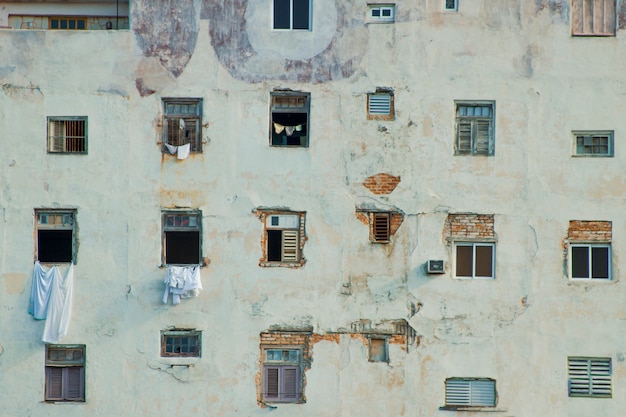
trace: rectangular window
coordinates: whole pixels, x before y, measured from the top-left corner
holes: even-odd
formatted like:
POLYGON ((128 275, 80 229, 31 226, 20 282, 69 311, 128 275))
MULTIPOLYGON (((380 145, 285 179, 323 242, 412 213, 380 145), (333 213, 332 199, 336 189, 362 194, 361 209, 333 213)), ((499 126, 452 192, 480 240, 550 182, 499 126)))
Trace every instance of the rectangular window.
POLYGON ((282 146, 305 147, 309 147, 309 123, 310 93, 276 92, 271 93, 270 128, 270 142, 271 146, 282 146))
POLYGON ((388 338, 382 338, 370 337, 369 342, 369 362, 389 362, 388 349, 388 338))
POLYGON ((576 279, 611 279, 611 248, 610 244, 580 244, 570 244, 571 274, 571 278, 576 279))
POLYGON ((264 400, 274 402, 297 402, 300 397, 302 387, 301 374, 301 359, 302 353, 300 349, 285 348, 285 349, 272 348, 264 349, 263 379, 262 390, 262 396, 264 400))
POLYGON ((85 401, 85 345, 54 345, 46 344, 45 349, 45 401, 70 401, 81 402, 85 401))
POLYGON ((47 137, 48 147, 47 146, 48 153, 76 153, 87 154, 87 116, 77 116, 75 117, 48 117, 48 133, 47 137))
POLYGON ((202 152, 201 139, 202 109, 202 99, 190 98, 167 98, 163 100, 163 147, 162 151, 165 153, 176 153, 177 147, 189 145, 190 152, 202 152))
POLYGON ((495 266, 495 243, 464 242, 455 243, 456 260, 455 258, 455 277, 467 279, 491 279, 495 278, 494 274, 495 266))
POLYGON ((368 4, 368 21, 372 23, 387 23, 394 22, 395 18, 395 4, 368 4))
POLYGON ((495 119, 494 114, 495 106, 495 102, 456 102, 456 119, 457 129, 455 151, 456 155, 481 155, 494 156, 495 128, 495 119))
POLYGON ((310 0, 273 0, 273 29, 300 30, 311 30, 311 5, 310 0))
POLYGON ((161 357, 200 357, 201 353, 201 332, 193 330, 170 330, 166 331, 161 331, 161 357))
POLYGON ((370 213, 370 240, 375 243, 387 243, 390 241, 391 221, 391 213, 370 213))
POLYGON ((369 93, 367 96, 367 120, 394 120, 394 96, 392 92, 387 89, 377 89, 377 93, 369 93))
POLYGON ((69 263, 75 261, 76 249, 76 239, 75 210, 57 210, 35 209, 37 241, 36 254, 36 259, 43 263, 69 263))
POLYGON ((163 246, 162 263, 165 265, 197 265, 201 264, 201 213, 198 211, 168 211, 162 213, 163 235, 163 246))
POLYGON ((478 407, 496 407, 496 381, 488 378, 448 378, 445 382, 445 406, 449 408, 478 407))
POLYGON ((299 245, 299 235, 300 223, 298 214, 286 214, 282 215, 270 215, 266 217, 266 236, 267 262, 296 263, 300 260, 299 245))
POLYGON ((570 397, 587 397, 608 398, 612 398, 611 377, 612 373, 611 358, 568 357, 568 392, 570 397))
POLYGON ((574 156, 594 156, 609 157, 613 156, 613 131, 573 131, 574 145, 574 156))
POLYGON ((616 22, 616 0, 572 0, 572 36, 615 36, 616 22))
POLYGON ((87 17, 78 17, 74 16, 70 17, 60 17, 57 16, 53 17, 48 17, 49 22, 48 25, 49 29, 58 30, 83 30, 87 29, 87 17))
POLYGON ((444 0, 444 10, 449 11, 457 11, 458 9, 458 0, 444 0))

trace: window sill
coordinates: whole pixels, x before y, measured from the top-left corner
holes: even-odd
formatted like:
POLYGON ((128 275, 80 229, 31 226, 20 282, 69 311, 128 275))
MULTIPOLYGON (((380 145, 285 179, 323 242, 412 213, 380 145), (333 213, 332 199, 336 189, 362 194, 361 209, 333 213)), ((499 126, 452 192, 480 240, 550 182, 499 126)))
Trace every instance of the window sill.
POLYGON ((162 356, 159 358, 159 362, 164 365, 171 366, 169 367, 180 366, 193 367, 200 362, 201 357, 195 356, 194 357, 188 356, 189 357, 176 356, 166 357, 162 356))
POLYGON ((477 406, 441 406, 438 410, 444 411, 463 412, 467 411, 482 412, 507 412, 507 409, 491 407, 483 406, 485 407, 477 406))
POLYGON ((306 262, 306 260, 300 260, 302 261, 294 262, 280 262, 260 261, 258 266, 263 267, 277 267, 298 268, 303 266, 306 262))

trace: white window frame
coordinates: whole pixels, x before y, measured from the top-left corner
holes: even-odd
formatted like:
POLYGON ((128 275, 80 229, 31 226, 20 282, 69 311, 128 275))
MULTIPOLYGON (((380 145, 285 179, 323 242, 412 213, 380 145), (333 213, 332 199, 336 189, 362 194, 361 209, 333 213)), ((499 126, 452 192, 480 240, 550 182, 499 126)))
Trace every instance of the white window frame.
POLYGON ((496 380, 489 378, 462 378, 454 377, 445 379, 445 405, 444 409, 475 408, 494 408, 497 404, 497 397, 496 380))
POLYGON ((579 157, 614 157, 614 131, 610 130, 589 131, 581 130, 572 131, 572 156, 579 157), (593 141, 597 138, 606 138, 607 142, 607 153, 593 153, 593 141), (581 138, 583 142, 583 152, 579 152, 579 147, 578 142, 581 138), (584 147, 590 146, 592 150, 590 153, 584 152, 584 147))
POLYGON ((598 281, 596 280, 612 281, 612 249, 610 243, 595 243, 573 242, 569 246, 569 277, 573 280, 591 280, 598 281), (595 278, 593 276, 593 248, 607 248, 608 250, 607 256, 608 268, 608 277, 604 278, 605 277, 595 278), (589 277, 573 277, 573 267, 574 261, 573 248, 588 248, 588 269, 589 277))
POLYGON ((297 264, 301 262, 300 243, 300 224, 301 218, 300 213, 284 212, 286 213, 276 213, 268 214, 265 218, 265 237, 266 253, 265 262, 273 264, 297 264), (281 231, 281 239, 280 260, 270 260, 270 231, 281 231), (277 225, 271 223, 277 219, 277 225))
POLYGON ((202 337, 202 332, 197 330, 190 330, 175 329, 171 330, 161 330, 161 357, 201 357, 202 337), (194 350, 191 352, 182 352, 184 343, 182 341, 183 338, 195 339, 195 344, 191 343, 187 343, 188 346, 194 346, 194 350), (170 345, 174 351, 168 351, 168 345, 170 345), (176 347, 180 347, 180 351, 176 351, 176 347), (168 343, 168 338, 171 338, 170 343, 168 343))
POLYGON ((453 4, 450 8, 449 3, 450 0, 442 0, 443 2, 443 6, 445 11, 451 11, 449 12, 456 11, 454 12, 458 11, 458 4, 459 0, 451 0, 453 4))
POLYGON ((395 20, 395 3, 371 3, 367 5, 368 7, 368 12, 367 21, 370 23, 393 23, 395 20), (384 11, 389 11, 389 16, 383 16, 384 11), (378 12, 378 16, 375 16, 376 12, 378 12))
POLYGON ((495 154, 495 101, 455 101, 456 134, 455 135, 455 155, 492 156, 495 154), (469 148, 463 144, 468 133, 469 128, 469 148), (484 129, 487 129, 487 146, 485 147, 484 129), (476 110, 480 110, 481 115, 476 115, 476 110), (486 115, 482 114, 488 110, 490 114, 486 115), (462 114, 464 112, 473 114, 462 114))
POLYGON ((302 394, 303 386, 302 376, 303 374, 303 347, 299 345, 294 345, 282 346, 262 346, 263 363, 262 372, 261 396, 264 401, 275 403, 298 403, 302 394), (286 386, 289 382, 286 372, 295 371, 295 379, 294 384, 295 392, 286 393, 286 386), (276 394, 268 392, 269 378, 270 371, 276 371, 276 394), (275 351, 288 352, 287 357, 278 359, 272 358, 268 358, 268 351, 275 351), (297 357, 294 361, 290 354, 295 352, 297 357))
POLYGON ((457 279, 478 279, 491 280, 495 279, 496 253, 496 246, 495 242, 483 242, 461 241, 456 241, 454 244, 454 277, 457 279), (491 276, 476 276, 476 247, 492 247, 491 256, 491 276), (457 276, 457 247, 472 247, 472 276, 457 276))
POLYGON ((611 358, 594 357, 568 357, 568 393, 569 397, 583 397, 606 398, 612 398, 612 362, 611 358))
POLYGON ((313 0, 289 0, 289 15, 290 17, 289 28, 277 28, 276 25, 275 16, 276 0, 271 0, 271 7, 272 13, 271 17, 272 23, 272 30, 279 31, 312 31, 312 6, 313 0), (306 28, 294 28, 294 1, 308 1, 308 23, 306 28))

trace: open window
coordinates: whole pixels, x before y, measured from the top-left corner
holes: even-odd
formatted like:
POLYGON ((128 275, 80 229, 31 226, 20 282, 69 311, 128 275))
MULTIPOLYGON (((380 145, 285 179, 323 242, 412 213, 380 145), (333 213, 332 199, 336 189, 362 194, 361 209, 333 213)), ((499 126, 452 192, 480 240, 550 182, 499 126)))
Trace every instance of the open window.
POLYGON ((75 116, 73 117, 48 117, 48 122, 47 149, 48 153, 70 153, 87 154, 87 116, 75 116))
POLYGON ((66 263, 75 262, 76 246, 76 226, 75 222, 76 210, 59 210, 35 209, 37 242, 36 249, 36 259, 43 263, 66 263))
POLYGON ((189 152, 202 152, 201 139, 202 109, 202 99, 192 98, 167 98, 163 100, 163 146, 162 151, 166 153, 180 153, 182 149, 189 152))
POLYGON ((310 94, 308 93, 285 91, 271 93, 270 128, 270 142, 271 146, 284 147, 309 147, 309 122, 310 94))
POLYGON ((201 213, 198 211, 164 211, 162 214, 163 232, 163 246, 162 263, 165 265, 198 265, 202 263, 201 250, 201 213))
POLYGON ((46 344, 45 349, 45 401, 68 401, 81 402, 85 401, 85 345, 54 345, 46 344))

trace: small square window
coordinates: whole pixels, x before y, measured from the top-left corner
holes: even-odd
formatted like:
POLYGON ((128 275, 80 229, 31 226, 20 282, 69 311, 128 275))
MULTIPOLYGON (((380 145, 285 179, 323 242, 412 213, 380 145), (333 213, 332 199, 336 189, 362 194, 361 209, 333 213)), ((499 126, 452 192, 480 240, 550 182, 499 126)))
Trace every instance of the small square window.
POLYGON ((301 264, 301 233, 303 230, 300 223, 304 221, 304 213, 285 212, 279 213, 268 213, 265 217, 265 257, 262 261, 262 266, 301 264))
POLYGON ((162 263, 165 265, 197 265, 201 264, 201 213, 198 211, 166 211, 162 213, 163 233, 163 246, 162 263))
POLYGON ((493 156, 495 144, 495 114, 495 102, 462 102, 456 101, 456 125, 457 130, 455 146, 455 155, 476 155, 493 156))
POLYGON ((459 242, 455 244, 455 277, 466 279, 494 279, 495 259, 495 243, 459 242))
POLYGON ((377 93, 369 93, 367 96, 367 120, 394 120, 394 97, 393 92, 387 89, 377 89, 377 93))
POLYGON ((458 11, 458 0, 444 0, 444 10, 449 11, 458 11))
POLYGON ((395 4, 368 4, 368 18, 367 20, 371 23, 390 23, 395 21, 395 4))
POLYGON ((76 241, 76 226, 75 222, 76 210, 59 210, 35 209, 36 223, 37 242, 36 251, 36 259, 43 263, 66 263, 75 262, 77 246, 76 241))
POLYGON ((572 279, 611 279, 611 248, 610 244, 570 244, 570 257, 571 261, 570 270, 572 279))
POLYGON ((311 30, 311 4, 310 0, 273 0, 273 29, 292 30, 311 30))
POLYGON ((496 381, 488 378, 448 378, 445 382, 445 408, 454 409, 470 407, 496 407, 496 381))
POLYGON ((608 398, 612 398, 612 373, 611 358, 568 357, 568 392, 570 397, 585 397, 608 398))
POLYGON ((572 0, 571 11, 572 36, 615 36, 616 22, 616 0, 572 0))
POLYGON ((179 153, 179 147, 188 147, 190 152, 202 152, 201 134, 202 116, 202 99, 192 98, 167 98, 163 100, 163 143, 162 152, 167 153, 179 153))
POLYGON ((201 332, 193 330, 169 330, 167 331, 161 331, 161 356, 166 357, 201 357, 201 332))
POLYGON ((578 156, 595 157, 593 156, 606 157, 613 157, 613 131, 574 131, 573 134, 574 145, 573 147, 574 151, 573 155, 578 156))
POLYGON ((87 154, 87 116, 77 116, 75 117, 48 117, 48 122, 47 149, 48 153, 70 153, 87 154))
POLYGON ((270 145, 280 147, 309 147, 309 119, 310 97, 309 93, 277 92, 271 93, 270 128, 270 145))
POLYGON ((45 401, 62 401, 85 402, 85 345, 54 345, 46 344, 45 351, 45 401))
POLYGON ((388 349, 388 338, 381 338, 369 337, 369 362, 389 362, 388 349))

